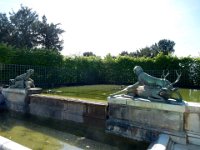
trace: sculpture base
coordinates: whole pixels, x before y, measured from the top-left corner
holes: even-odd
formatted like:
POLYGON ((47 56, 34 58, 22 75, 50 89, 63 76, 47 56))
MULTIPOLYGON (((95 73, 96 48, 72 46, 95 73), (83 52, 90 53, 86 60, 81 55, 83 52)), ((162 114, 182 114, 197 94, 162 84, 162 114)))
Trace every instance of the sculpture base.
POLYGON ((167 134, 175 141, 179 143, 186 143, 186 134, 184 131, 184 119, 185 105, 171 105, 171 104, 151 102, 145 99, 137 99, 135 100, 118 95, 114 97, 108 97, 108 102, 109 106, 108 113, 108 118, 106 122, 106 130, 107 132, 116 134, 133 139, 152 142, 156 140, 161 133, 167 134))
POLYGON ((42 92, 42 88, 30 88, 29 90, 28 88, 28 92, 29 96, 31 94, 40 94, 42 92))
POLYGON ((26 99, 28 94, 27 90, 23 89, 17 89, 7 88, 3 88, 2 90, 2 94, 3 94, 6 100, 5 100, 7 108, 10 110, 16 111, 19 112, 26 112, 27 108, 26 107, 27 104, 26 99))
POLYGON ((5 98, 6 105, 9 110, 17 111, 18 112, 27 113, 29 109, 29 105, 28 107, 29 102, 28 95, 35 94, 40 94, 42 92, 42 88, 35 88, 25 89, 9 88, 3 88, 2 91, 2 93, 5 98))

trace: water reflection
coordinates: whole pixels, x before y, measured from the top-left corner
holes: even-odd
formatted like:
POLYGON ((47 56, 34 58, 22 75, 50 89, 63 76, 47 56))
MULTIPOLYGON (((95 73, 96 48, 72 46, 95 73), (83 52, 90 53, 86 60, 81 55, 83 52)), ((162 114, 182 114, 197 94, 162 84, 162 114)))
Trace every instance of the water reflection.
POLYGON ((69 133, 63 132, 46 127, 29 122, 27 122, 13 118, 12 118, 5 114, 1 114, 0 121, 0 135, 17 142, 23 145, 33 149, 36 150, 64 150, 68 149, 72 150, 91 149, 97 150, 104 149, 110 149, 117 150, 118 148, 113 146, 98 142, 88 139, 84 137, 74 135, 69 133))
POLYGON ((82 150, 80 149, 89 150, 119 150, 117 149, 124 150, 142 150, 147 149, 149 143, 139 142, 134 142, 128 139, 106 134, 104 128, 100 128, 93 125, 92 126, 76 124, 76 123, 47 119, 31 116, 21 116, 18 114, 14 113, 0 112, 0 135, 12 140, 23 145, 33 149, 34 150, 82 150))

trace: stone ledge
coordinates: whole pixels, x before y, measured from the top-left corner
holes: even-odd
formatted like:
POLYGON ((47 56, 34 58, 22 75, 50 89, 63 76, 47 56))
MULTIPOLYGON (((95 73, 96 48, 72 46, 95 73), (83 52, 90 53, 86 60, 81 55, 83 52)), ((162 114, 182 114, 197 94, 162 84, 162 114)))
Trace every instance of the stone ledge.
POLYGON ((108 97, 108 103, 111 104, 119 104, 132 106, 137 107, 147 108, 152 109, 164 110, 168 111, 181 112, 185 112, 186 108, 185 109, 185 105, 175 105, 163 103, 152 102, 146 101, 137 101, 130 98, 126 98, 119 96, 117 97, 108 97))
POLYGON ((2 91, 2 93, 6 92, 9 93, 13 93, 26 94, 27 92, 28 91, 24 89, 10 88, 3 88, 2 91))
POLYGON ((15 142, 1 136, 0 137, 0 150, 31 150, 31 149, 21 145, 15 142))
POLYGON ((200 103, 191 102, 187 102, 186 105, 186 112, 193 113, 200 113, 200 103))
POLYGON ((167 148, 170 142, 170 137, 169 136, 164 134, 160 134, 158 140, 147 149, 148 150, 167 150, 167 148))
POLYGON ((29 113, 33 115, 37 115, 42 117, 58 119, 59 120, 67 120, 84 123, 86 120, 93 119, 101 121, 105 121, 106 117, 107 104, 91 102, 86 100, 84 101, 71 98, 52 96, 43 95, 39 95, 35 94, 37 95, 31 95, 29 96, 30 100, 29 109, 29 113))
POLYGON ((109 104, 101 102, 96 102, 90 101, 79 99, 66 97, 62 96, 47 95, 37 94, 33 94, 35 95, 30 95, 30 98, 33 99, 34 99, 34 101, 38 99, 38 98, 42 99, 40 98, 46 99, 44 98, 48 98, 48 100, 56 100, 65 102, 69 102, 82 103, 90 104, 99 105, 106 106, 109 104))

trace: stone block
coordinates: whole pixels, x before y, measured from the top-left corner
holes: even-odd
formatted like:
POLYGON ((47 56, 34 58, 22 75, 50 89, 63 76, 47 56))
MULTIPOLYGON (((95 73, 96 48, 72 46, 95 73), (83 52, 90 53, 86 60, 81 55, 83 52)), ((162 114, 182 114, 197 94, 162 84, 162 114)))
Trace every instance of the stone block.
POLYGON ((108 98, 108 103, 110 104, 114 104, 127 105, 136 107, 154 109, 170 111, 179 112, 183 112, 181 113, 185 112, 185 105, 175 105, 163 103, 151 102, 146 100, 145 102, 145 100, 141 101, 142 100, 136 100, 138 99, 135 100, 131 98, 123 97, 119 95, 120 96, 112 97, 108 97, 107 100, 108 98))
POLYGON ((3 94, 7 101, 19 103, 24 103, 25 100, 27 95, 27 90, 23 89, 17 89, 7 88, 3 88, 2 90, 2 94, 3 94))
POLYGON ((68 111, 62 111, 61 116, 62 114, 62 120, 67 120, 76 122, 81 123, 85 122, 84 121, 83 115, 72 114, 68 111))
POLYGON ((200 145, 200 135, 198 134, 193 133, 189 132, 187 133, 188 143, 198 145, 200 145))
POLYGON ((107 114, 106 113, 107 109, 107 105, 103 104, 97 104, 87 103, 86 106, 86 113, 85 111, 84 116, 88 117, 101 119, 105 119, 107 114))
POLYGON ((82 115, 85 113, 86 113, 86 105, 84 103, 80 103, 72 102, 68 101, 67 103, 68 107, 67 105, 67 111, 73 114, 77 114, 82 115))
POLYGON ((31 150, 31 149, 21 145, 15 142, 1 136, 0 137, 0 150, 31 150))
POLYGON ((108 108, 108 118, 106 122, 106 128, 107 132, 113 133, 133 139, 140 140, 150 141, 151 142, 157 139, 159 134, 167 134, 177 142, 186 143, 186 134, 184 130, 184 113, 186 109, 184 105, 176 105, 161 103, 134 100, 130 98, 125 98, 118 96, 116 97, 109 97, 108 99, 109 103, 108 108))
POLYGON ((183 113, 182 113, 171 111, 162 110, 145 108, 141 107, 136 107, 128 105, 112 104, 110 104, 109 107, 109 117, 112 118, 118 119, 125 120, 129 121, 130 123, 139 124, 142 126, 147 126, 153 128, 159 128, 168 130, 183 131, 183 113))
POLYGON ((2 90, 2 94, 3 94, 5 98, 5 102, 8 109, 14 111, 25 113, 29 109, 25 106, 27 106, 27 90, 23 89, 17 89, 7 88, 3 88, 2 90))
POLYGON ((186 112, 191 113, 200 113, 200 103, 192 102, 187 102, 186 105, 186 112))
POLYGON ((64 98, 51 96, 37 95, 31 95, 30 98, 30 102, 29 106, 30 114, 35 115, 39 115, 37 116, 52 118, 60 120, 68 120, 77 122, 82 123, 89 122, 92 120, 104 120, 106 117, 106 113, 107 105, 98 103, 84 101, 72 99, 70 98, 64 98))
POLYGON ((200 135, 200 114, 198 113, 187 113, 185 117, 185 129, 190 132, 193 132, 200 135))
POLYGON ((185 120, 185 129, 187 133, 188 138, 188 142, 191 144, 193 144, 200 145, 200 103, 188 102, 186 106, 185 120))

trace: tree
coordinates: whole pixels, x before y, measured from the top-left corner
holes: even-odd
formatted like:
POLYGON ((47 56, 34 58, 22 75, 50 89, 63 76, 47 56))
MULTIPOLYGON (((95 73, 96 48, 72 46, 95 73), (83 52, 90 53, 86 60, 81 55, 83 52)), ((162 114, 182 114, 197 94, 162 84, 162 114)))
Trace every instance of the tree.
POLYGON ((92 52, 85 52, 84 51, 83 56, 87 57, 92 56, 97 56, 92 52))
POLYGON ((9 43, 10 39, 10 35, 12 31, 12 27, 11 24, 8 19, 6 15, 7 14, 0 13, 0 43, 9 43))
POLYGON ((135 52, 131 52, 129 55, 133 57, 152 57, 150 58, 157 56, 158 53, 153 44, 151 47, 147 47, 143 48, 140 49, 135 52))
POLYGON ((28 48, 32 48, 37 46, 37 40, 38 34, 35 29, 34 29, 39 20, 38 21, 38 16, 36 12, 27 7, 25 7, 21 5, 21 9, 16 12, 9 13, 10 15, 10 21, 13 27, 13 31, 11 36, 12 40, 10 44, 18 48, 24 48, 22 47, 28 48))
POLYGON ((57 27, 61 24, 52 24, 54 23, 49 24, 48 25, 46 16, 43 16, 42 18, 42 22, 40 22, 40 26, 38 27, 40 27, 38 32, 39 32, 41 36, 39 40, 39 45, 40 43, 42 47, 49 49, 54 49, 59 51, 63 49, 62 43, 63 45, 63 40, 61 40, 59 39, 59 35, 60 35, 65 31, 57 27))
POLYGON ((118 55, 123 56, 128 56, 130 54, 126 51, 123 51, 118 55))
POLYGON ((174 52, 175 50, 174 51, 175 42, 170 40, 162 39, 164 40, 160 40, 159 42, 154 44, 149 47, 147 46, 144 48, 142 48, 138 50, 136 52, 132 52, 128 55, 130 56, 135 57, 154 57, 158 55, 158 54, 162 52, 165 55, 167 55, 174 52))
POLYGON ((164 55, 167 55, 174 52, 175 50, 174 51, 175 42, 170 40, 164 39, 163 39, 159 41, 158 44, 159 52, 163 52, 164 55))
POLYGON ((42 17, 42 21, 40 21, 37 13, 31 9, 27 7, 25 7, 21 5, 21 8, 16 12, 10 12, 9 15, 10 15, 9 20, 6 15, 7 14, 4 14, 0 13, 0 42, 6 43, 13 46, 17 48, 22 48, 33 49, 38 47, 42 47, 42 48, 51 50, 52 49, 58 51, 62 50, 63 46, 62 47, 63 41, 64 40, 60 40, 61 34, 65 31, 59 28, 59 24, 47 23, 47 20, 45 16, 42 17))

